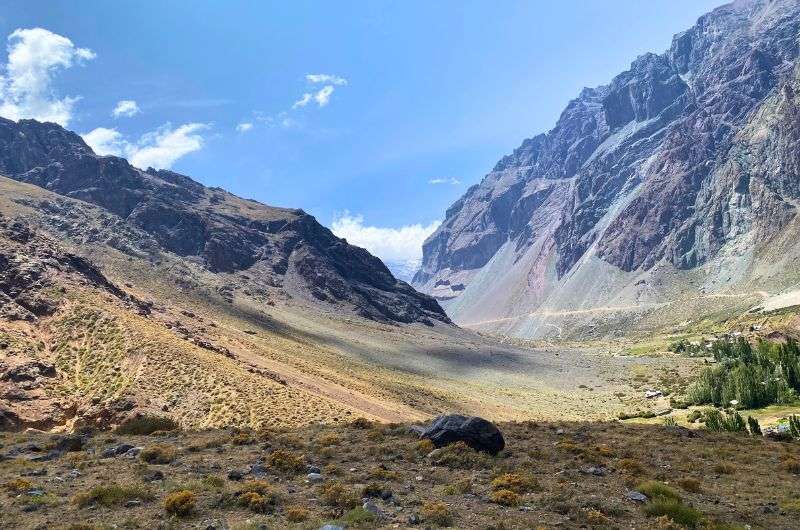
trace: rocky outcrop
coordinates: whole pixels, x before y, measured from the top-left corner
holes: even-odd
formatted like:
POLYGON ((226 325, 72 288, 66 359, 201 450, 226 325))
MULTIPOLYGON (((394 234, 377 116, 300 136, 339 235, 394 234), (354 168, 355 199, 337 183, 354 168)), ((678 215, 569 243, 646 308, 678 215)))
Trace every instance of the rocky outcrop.
MULTIPOLYGON (((517 150, 502 159, 480 184, 473 187, 447 211, 445 222, 425 243, 422 267, 412 282, 417 288, 446 300, 456 321, 508 318, 542 307, 605 305, 627 289, 627 284, 608 284, 605 294, 589 300, 574 291, 562 295, 571 277, 603 275, 617 280, 666 266, 682 272, 704 266, 732 249, 749 249, 741 260, 752 260, 764 246, 778 238, 796 214, 797 188, 794 100, 800 26, 800 5, 790 0, 742 0, 722 7, 700 18, 693 28, 676 36, 668 52, 638 57, 629 69, 604 86, 585 90, 567 106, 553 130, 525 141, 517 150), (443 282, 467 285, 463 291, 454 291, 443 282)), ((725 274, 721 282, 746 280, 743 275, 725 274)), ((753 263, 740 261, 742 271, 753 263)))
MULTIPOLYGON (((201 262, 212 273, 235 274, 257 268, 262 283, 285 286, 291 295, 329 304, 345 304, 364 317, 389 322, 450 322, 436 301, 395 278, 379 259, 337 237, 302 210, 275 208, 239 198, 217 188, 208 188, 183 175, 169 171, 139 170, 118 157, 95 155, 79 136, 54 124, 25 120, 15 122, 0 118, 0 174, 103 208, 102 227, 87 227, 57 220, 55 229, 67 231, 83 231, 82 238, 96 238, 101 233, 109 246, 140 257, 150 255, 156 260, 158 252, 166 252, 201 262)), ((69 217, 70 204, 44 201, 34 206, 44 215, 63 220, 69 217)))

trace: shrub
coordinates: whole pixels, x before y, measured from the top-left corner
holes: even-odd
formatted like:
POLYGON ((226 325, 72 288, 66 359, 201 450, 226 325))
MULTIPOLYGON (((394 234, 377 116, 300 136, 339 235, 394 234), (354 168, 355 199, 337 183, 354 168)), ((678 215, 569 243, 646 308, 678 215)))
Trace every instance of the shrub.
POLYGON ((159 431, 173 431, 179 429, 179 425, 172 419, 164 417, 143 415, 129 420, 120 425, 115 432, 119 434, 128 435, 150 435, 159 431))
POLYGON ((305 468, 304 457, 301 455, 280 449, 271 452, 267 458, 267 465, 271 468, 277 471, 288 474, 297 474, 302 472, 305 468))
POLYGON ((291 506, 286 509, 286 519, 290 522, 302 522, 307 520, 310 516, 309 510, 299 506, 291 506))
POLYGON ((445 503, 438 501, 430 501, 423 504, 420 512, 424 521, 433 524, 441 526, 450 526, 453 521, 453 516, 449 508, 445 503))
POLYGON ((665 484, 661 482, 650 480, 637 485, 635 489, 651 499, 664 499, 680 501, 681 497, 679 493, 665 484))
POLYGON ((237 504, 256 513, 271 513, 279 500, 279 496, 275 489, 265 481, 261 480, 250 480, 243 483, 235 493, 237 504))
POLYGON ((488 467, 489 463, 489 457, 482 453, 475 451, 463 442, 459 441, 436 450, 431 461, 436 465, 444 466, 454 468, 470 469, 488 467))
POLYGON ((171 515, 175 515, 181 517, 189 515, 195 508, 196 504, 196 498, 193 492, 186 490, 183 490, 171 493, 164 499, 164 507, 167 513, 171 515))
POLYGON ((529 493, 539 489, 539 485, 535 478, 529 474, 508 473, 499 476, 491 482, 492 489, 497 491, 506 490, 519 494, 529 493))
POLYGON ((326 433, 318 437, 316 441, 319 446, 326 447, 333 446, 339 444, 340 440, 339 436, 335 433, 326 433))
POLYGON ((792 456, 788 455, 784 455, 781 460, 781 468, 784 470, 794 474, 800 474, 800 460, 792 456))
POLYGON ((364 429, 364 430, 372 428, 373 423, 365 418, 361 417, 354 420, 351 424, 352 427, 358 429, 364 429))
POLYGON ((426 455, 428 454, 436 448, 432 441, 426 438, 425 439, 419 440, 416 445, 416 449, 419 454, 426 455))
POLYGON ((506 489, 499 489, 491 493, 489 497, 491 502, 505 506, 517 506, 520 501, 520 496, 516 492, 506 489))
POLYGON ((700 493, 702 490, 702 485, 700 481, 696 479, 692 478, 685 478, 678 481, 679 486, 685 491, 692 493, 700 493))
POLYGON ((97 504, 108 507, 121 505, 130 500, 137 500, 148 501, 154 498, 153 494, 144 487, 137 485, 124 485, 115 484, 106 486, 96 486, 87 492, 77 494, 73 499, 73 503, 81 507, 87 506, 91 504, 97 504))
POLYGON ((21 478, 17 478, 12 480, 5 483, 4 487, 7 491, 18 494, 23 493, 30 490, 34 488, 33 484, 27 480, 21 478))
POLYGON ((691 529, 697 528, 703 519, 702 513, 695 509, 684 504, 678 500, 666 498, 658 498, 645 505, 644 510, 647 515, 653 517, 666 517, 675 523, 691 529))
POLYGON ((322 487, 322 497, 325 504, 335 507, 345 509, 351 509, 359 504, 359 497, 351 490, 347 488, 339 481, 332 481, 322 487))
POLYGON ((463 479, 465 480, 460 480, 452 484, 445 486, 444 491, 444 495, 449 495, 464 494, 471 493, 473 485, 472 481, 468 479, 463 479))
POLYGON ((153 444, 155 445, 150 445, 143 448, 140 454, 140 459, 145 462, 152 464, 167 464, 173 461, 177 455, 177 451, 171 446, 160 444, 153 444))
POLYGON ((347 528, 363 526, 373 522, 376 518, 374 514, 360 507, 356 507, 344 514, 341 520, 345 527, 347 528))
POLYGON ((748 416, 747 419, 748 428, 751 435, 762 435, 762 432, 759 423, 756 419, 751 416, 748 416))
POLYGON ((723 413, 716 409, 709 409, 705 415, 705 425, 708 430, 714 432, 746 432, 746 425, 744 420, 740 414, 736 411, 732 413, 723 413))
POLYGON ((716 473, 723 474, 733 474, 735 471, 735 467, 729 463, 723 462, 715 464, 713 469, 716 473))

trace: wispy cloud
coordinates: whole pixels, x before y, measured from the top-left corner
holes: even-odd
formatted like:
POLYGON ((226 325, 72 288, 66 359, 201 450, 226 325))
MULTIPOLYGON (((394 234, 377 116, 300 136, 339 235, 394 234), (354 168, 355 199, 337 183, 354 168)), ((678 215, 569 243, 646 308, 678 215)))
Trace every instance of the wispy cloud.
POLYGON ((428 183, 432 185, 440 185, 444 184, 457 185, 461 184, 461 181, 453 177, 448 178, 434 178, 429 180, 428 183))
POLYGON ((334 75, 326 74, 307 74, 306 79, 311 83, 316 84, 320 84, 347 85, 348 82, 347 79, 334 75))
POLYGON ((112 116, 116 118, 123 117, 131 117, 141 112, 139 106, 135 100, 120 100, 112 111, 112 116))
POLYGON ((42 28, 17 29, 8 36, 8 61, 0 78, 0 115, 13 120, 28 118, 58 123, 66 127, 73 116, 73 106, 81 97, 68 97, 60 98, 56 95, 52 85, 53 77, 58 70, 71 68, 75 64, 94 59, 97 55, 89 48, 77 48, 70 39, 42 28))
POLYGON ((380 227, 365 225, 363 215, 353 215, 346 211, 342 214, 335 216, 332 223, 332 230, 335 235, 346 239, 350 243, 364 248, 374 255, 380 258, 394 270, 412 271, 417 269, 421 261, 422 255, 422 244, 428 236, 434 232, 439 225, 440 221, 434 221, 426 225, 420 223, 396 227, 380 227))
POLYGON ((304 107, 312 100, 313 96, 311 93, 305 93, 292 105, 292 109, 295 109, 304 107))
POLYGON ((127 158, 132 165, 142 168, 152 167, 160 169, 168 169, 178 160, 188 154, 201 149, 204 145, 204 138, 198 133, 209 128, 209 124, 195 123, 188 123, 173 129, 169 122, 154 131, 144 134, 135 142, 128 141, 117 129, 97 128, 81 136, 84 140, 97 154, 121 156, 127 158))
POLYGON ((330 98, 334 91, 334 87, 331 85, 326 85, 319 91, 315 94, 314 99, 317 103, 319 107, 324 107, 330 102, 330 98))
POLYGON ((237 132, 243 133, 251 130, 254 126, 252 122, 244 122, 237 124, 236 129, 237 132))

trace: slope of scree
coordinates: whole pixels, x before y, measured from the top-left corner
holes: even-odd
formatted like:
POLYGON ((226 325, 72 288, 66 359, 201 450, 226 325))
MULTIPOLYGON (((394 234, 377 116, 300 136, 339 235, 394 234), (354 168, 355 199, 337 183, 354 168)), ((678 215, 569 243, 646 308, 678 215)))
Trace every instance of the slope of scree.
MULTIPOLYGON (((275 208, 234 196, 218 188, 208 188, 183 175, 163 170, 139 170, 120 157, 95 155, 79 136, 55 124, 24 120, 16 122, 0 118, 0 173, 13 179, 38 186, 62 195, 98 205, 124 222, 124 230, 142 232, 150 237, 148 251, 154 255, 158 249, 196 261, 213 273, 244 273, 255 269, 262 283, 281 287, 291 295, 316 303, 348 306, 360 316, 379 321, 406 323, 419 322, 431 324, 435 321, 450 323, 436 301, 395 278, 379 259, 337 237, 302 210, 275 208)), ((118 250, 133 246, 119 236, 114 243, 118 250)))
POLYGON ((443 301, 456 323, 500 322, 493 328, 528 336, 543 333, 524 315, 535 312, 645 305, 685 296, 745 287, 777 291, 797 281, 795 268, 777 256, 798 254, 796 214, 800 198, 798 167, 797 69, 800 4, 792 0, 742 0, 719 8, 700 18, 694 27, 676 36, 666 53, 643 55, 607 85, 585 90, 568 104, 553 130, 526 140, 448 210, 443 224, 425 243, 423 263, 412 284, 443 301))

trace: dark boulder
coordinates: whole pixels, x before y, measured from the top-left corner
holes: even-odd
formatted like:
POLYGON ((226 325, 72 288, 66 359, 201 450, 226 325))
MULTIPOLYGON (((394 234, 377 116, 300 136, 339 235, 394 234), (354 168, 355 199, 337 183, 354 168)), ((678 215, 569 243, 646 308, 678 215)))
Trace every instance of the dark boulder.
POLYGON ((505 442, 502 434, 494 424, 480 417, 470 417, 455 414, 439 416, 428 427, 421 431, 420 437, 428 439, 438 448, 461 441, 476 450, 495 455, 505 447, 505 442))

